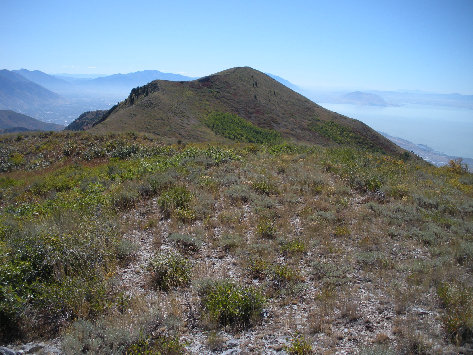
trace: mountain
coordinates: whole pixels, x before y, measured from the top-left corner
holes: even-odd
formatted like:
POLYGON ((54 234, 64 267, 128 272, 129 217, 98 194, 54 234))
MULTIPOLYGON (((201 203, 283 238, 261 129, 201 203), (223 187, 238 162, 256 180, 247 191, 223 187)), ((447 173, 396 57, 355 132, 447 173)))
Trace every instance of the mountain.
POLYGON ((18 113, 10 110, 0 110, 0 128, 3 132, 2 133, 16 132, 29 130, 46 131, 58 131, 63 129, 64 127, 56 124, 43 122, 23 114, 18 113))
POLYGON ((343 95, 342 99, 343 103, 354 104, 358 105, 379 106, 390 106, 381 96, 375 94, 357 91, 355 92, 351 92, 343 95))
POLYGON ((53 105, 61 103, 63 100, 59 95, 25 78, 21 74, 6 70, 0 70, 0 109, 8 109, 29 114, 48 105, 53 105))
POLYGON ((82 114, 75 120, 65 128, 65 130, 76 131, 81 131, 86 130, 92 127, 99 121, 100 121, 107 112, 107 110, 98 110, 94 111, 87 111, 82 114))
POLYGON ((168 73, 161 72, 157 70, 146 70, 125 74, 116 74, 92 79, 88 82, 97 85, 130 86, 134 87, 143 85, 155 80, 183 81, 187 81, 195 79, 190 77, 178 74, 168 73))
POLYGON ((473 95, 449 94, 444 94, 420 92, 392 91, 380 91, 372 93, 382 95, 386 100, 395 105, 404 105, 409 104, 454 107, 470 109, 473 109, 473 95))
POLYGON ((170 73, 165 73, 155 70, 145 70, 132 73, 122 74, 117 74, 90 79, 78 79, 70 80, 70 83, 74 85, 76 93, 86 94, 90 95, 113 96, 125 97, 129 93, 131 89, 138 86, 142 86, 152 81, 157 80, 184 81, 188 81, 194 79, 183 75, 170 73))
POLYGON ((72 90, 72 84, 69 82, 53 75, 50 75, 38 70, 31 71, 26 69, 22 69, 18 70, 13 70, 13 72, 18 74, 31 81, 51 91, 58 93, 66 92, 72 90))
MULTIPOLYGON (((193 141, 217 141, 228 140, 235 132, 227 134, 226 138, 209 125, 208 118, 217 112, 237 116, 255 129, 271 130, 287 140, 328 145, 349 144, 392 153, 401 151, 394 144, 361 122, 327 110, 283 85, 268 75, 248 67, 239 67, 226 70, 219 73, 188 82, 154 81, 145 86, 134 89, 127 98, 109 111, 91 130, 99 132, 139 131, 153 133, 165 138, 193 141)), ((221 124, 228 125, 231 119, 219 118, 226 121, 221 124)))
POLYGON ((91 78, 87 76, 71 77, 56 75, 51 75, 38 70, 21 69, 12 71, 2 70, 0 74, 0 109, 9 109, 27 114, 45 121, 49 121, 66 124, 79 116, 82 112, 109 108, 119 101, 123 100, 134 87, 144 85, 156 79, 169 80, 179 80, 183 81, 194 79, 180 74, 165 73, 155 70, 148 70, 125 74, 118 74, 91 78))

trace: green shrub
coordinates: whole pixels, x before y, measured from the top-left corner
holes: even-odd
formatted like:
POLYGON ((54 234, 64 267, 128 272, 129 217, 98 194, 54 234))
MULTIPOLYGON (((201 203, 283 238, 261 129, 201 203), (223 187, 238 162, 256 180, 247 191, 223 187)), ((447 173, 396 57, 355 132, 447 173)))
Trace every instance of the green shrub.
POLYGON ((116 209, 121 210, 126 210, 131 208, 135 206, 136 202, 140 199, 140 193, 138 184, 133 182, 127 182, 122 184, 119 188, 112 193, 110 198, 112 204, 116 209))
POLYGON ((334 121, 323 121, 315 117, 310 124, 310 129, 331 140, 339 144, 344 145, 348 145, 365 149, 373 151, 379 151, 379 149, 373 142, 347 127, 338 123, 334 121))
POLYGON ((301 240, 300 240, 294 239, 296 240, 284 241, 283 242, 281 246, 281 252, 286 255, 301 254, 306 252, 307 251, 307 247, 305 243, 301 240))
POLYGON ((179 175, 175 170, 171 169, 164 172, 155 173, 147 177, 146 180, 151 188, 151 193, 156 194, 161 192, 164 190, 169 188, 174 185, 179 175))
POLYGON ((262 238, 273 239, 276 237, 276 230, 274 226, 274 224, 271 219, 267 218, 261 218, 257 226, 256 231, 258 236, 262 238))
POLYGON ((288 354, 295 355, 307 355, 314 354, 314 352, 311 345, 303 335, 299 334, 295 336, 290 340, 290 345, 286 347, 286 352, 287 350, 288 354))
POLYGON ((164 191, 158 199, 158 204, 163 212, 167 217, 174 213, 181 214, 181 217, 186 217, 186 212, 189 212, 189 205, 192 199, 192 193, 183 186, 176 186, 168 189, 164 191))
POLYGON ((362 355, 395 355, 399 353, 399 351, 385 345, 375 344, 376 345, 372 345, 365 347, 362 348, 359 354, 362 355))
POLYGON ((356 258, 359 263, 365 266, 377 267, 382 268, 386 268, 390 266, 390 260, 383 253, 376 251, 367 251, 365 252, 361 252, 356 255, 356 258))
POLYGON ((271 277, 274 283, 278 286, 286 286, 292 283, 302 280, 302 277, 299 271, 287 265, 283 264, 276 264, 270 268, 271 277))
POLYGON ((247 327, 260 318, 265 300, 263 296, 259 291, 252 287, 247 287, 238 285, 228 280, 215 281, 207 280, 200 285, 199 290, 203 314, 207 315, 212 321, 223 326, 229 325, 235 327, 247 327))
POLYGON ((251 186, 254 191, 260 194, 264 194, 268 196, 271 194, 276 194, 278 191, 276 187, 271 183, 266 180, 260 180, 252 182, 251 186))
POLYGON ((210 114, 204 122, 209 128, 217 134, 235 141, 253 143, 264 143, 273 144, 278 143, 282 140, 280 133, 272 130, 260 128, 248 121, 234 114, 214 112, 215 113, 210 114))
POLYGON ((127 239, 123 238, 117 243, 116 247, 116 255, 118 259, 121 263, 125 263, 132 259, 135 255, 136 253, 139 249, 139 245, 127 239))
POLYGON ((249 274, 252 278, 257 279, 263 279, 267 276, 269 269, 269 265, 267 261, 265 259, 261 258, 250 258, 247 266, 249 274))
POLYGON ((156 286, 158 288, 164 291, 168 291, 169 289, 188 285, 191 279, 191 265, 189 261, 178 254, 172 253, 160 253, 150 262, 150 268, 153 274, 152 276, 153 282, 156 286))
POLYGON ((459 345, 466 343, 471 343, 473 340, 473 288, 463 285, 459 285, 451 283, 442 283, 437 288, 437 294, 440 300, 441 304, 445 308, 445 313, 442 318, 445 329, 450 339, 455 343, 459 345))
POLYGON ((125 355, 159 354, 174 355, 185 354, 185 345, 182 343, 177 335, 172 336, 163 334, 156 337, 149 336, 148 338, 142 337, 128 348, 125 355))
POLYGON ((0 242, 0 318, 9 318, 8 325, 13 329, 21 324, 28 324, 29 320, 24 318, 26 309, 33 315, 44 320, 43 326, 38 331, 45 332, 57 330, 58 318, 67 321, 75 317, 87 317, 99 314, 103 311, 114 293, 107 292, 109 285, 104 281, 104 276, 115 265, 118 258, 118 239, 116 225, 102 216, 100 220, 91 216, 80 216, 70 213, 66 221, 59 216, 44 219, 34 224, 13 222, 4 229, 3 234, 4 241, 0 242))

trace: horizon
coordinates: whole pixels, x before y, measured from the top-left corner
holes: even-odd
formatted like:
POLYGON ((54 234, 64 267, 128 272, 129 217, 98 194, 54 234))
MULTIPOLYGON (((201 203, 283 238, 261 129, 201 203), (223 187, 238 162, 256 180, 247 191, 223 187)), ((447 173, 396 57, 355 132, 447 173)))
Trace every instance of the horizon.
POLYGON ((405 0, 389 4, 370 0, 355 4, 346 1, 326 2, 294 1, 290 5, 265 1, 256 3, 205 1, 196 4, 184 1, 164 4, 146 1, 134 7, 123 1, 102 1, 98 3, 88 1, 64 3, 56 0, 29 3, 27 7, 16 1, 6 0, 0 7, 6 16, 0 25, 0 44, 5 55, 0 58, 0 68, 11 70, 22 68, 50 73, 108 75, 146 70, 154 70, 194 77, 209 75, 228 68, 245 65, 279 76, 303 88, 351 88, 361 90, 415 90, 438 93, 473 94, 473 73, 470 66, 473 61, 473 21, 473 2, 466 0, 448 2, 423 0, 413 3, 405 0))
MULTIPOLYGON (((330 86, 322 87, 305 87, 293 82, 287 80, 291 84, 296 86, 297 88, 310 93, 323 92, 330 93, 328 92, 339 93, 350 91, 357 92, 390 92, 416 94, 430 94, 472 96, 473 94, 467 94, 456 92, 448 92, 430 91, 414 89, 401 89, 403 88, 381 90, 377 88, 367 88, 361 89, 358 87, 328 87, 330 86)), ((170 73, 157 69, 146 69, 130 72, 120 72, 109 74, 97 73, 93 74, 81 73, 69 73, 65 72, 59 73, 49 73, 33 68, 18 68, 10 69, 0 68, 0 70, 7 70, 12 71, 19 70, 17 71, 26 70, 31 72, 38 71, 51 76, 60 77, 69 77, 79 79, 92 79, 115 75, 125 75, 149 71, 156 71, 165 74, 177 74, 185 76, 188 76, 181 72, 170 73)), ((275 73, 269 73, 262 70, 255 69, 271 76, 276 76, 285 81, 287 79, 275 73)), ((195 80, 205 76, 217 74, 219 72, 215 72, 196 77, 189 77, 195 80)), ((243 65, 238 66, 239 67, 248 67, 243 65)), ((231 69, 230 67, 223 70, 231 69)))

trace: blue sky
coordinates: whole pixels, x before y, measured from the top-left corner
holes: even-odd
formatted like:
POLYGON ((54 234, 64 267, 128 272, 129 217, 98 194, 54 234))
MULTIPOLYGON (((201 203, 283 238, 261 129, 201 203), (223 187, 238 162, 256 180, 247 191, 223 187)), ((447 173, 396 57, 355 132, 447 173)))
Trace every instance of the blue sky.
POLYGON ((420 90, 445 93, 456 92, 473 95, 473 0, 385 0, 365 1, 361 0, 303 1, 258 0, 178 1, 95 1, 1 0, 0 5, 1 20, 0 25, 0 69, 38 69, 48 73, 124 73, 147 69, 197 76, 207 75, 233 66, 250 66, 263 71, 273 73, 304 87, 395 90, 399 89, 420 90))

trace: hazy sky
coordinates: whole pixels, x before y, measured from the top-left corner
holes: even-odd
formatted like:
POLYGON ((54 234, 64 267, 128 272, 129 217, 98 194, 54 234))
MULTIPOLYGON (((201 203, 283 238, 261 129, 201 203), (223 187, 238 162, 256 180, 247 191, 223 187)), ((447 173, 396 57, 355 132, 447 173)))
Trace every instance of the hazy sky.
POLYGON ((372 1, 352 0, 303 1, 255 0, 247 1, 219 0, 179 1, 59 0, 0 0, 0 69, 38 69, 48 73, 125 73, 147 69, 197 76, 207 75, 233 66, 248 66, 278 75, 301 86, 361 89, 405 89, 473 94, 473 0, 376 0, 372 1))

